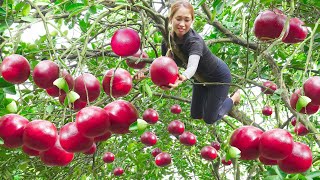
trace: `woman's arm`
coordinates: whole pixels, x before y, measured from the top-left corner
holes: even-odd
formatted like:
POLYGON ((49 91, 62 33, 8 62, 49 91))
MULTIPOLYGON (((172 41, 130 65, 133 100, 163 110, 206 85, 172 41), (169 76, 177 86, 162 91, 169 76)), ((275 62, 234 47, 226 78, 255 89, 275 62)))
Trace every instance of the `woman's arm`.
POLYGON ((195 73, 198 67, 199 62, 200 58, 200 56, 198 55, 190 55, 188 59, 188 63, 187 68, 182 74, 183 75, 188 79, 189 79, 194 76, 195 73))

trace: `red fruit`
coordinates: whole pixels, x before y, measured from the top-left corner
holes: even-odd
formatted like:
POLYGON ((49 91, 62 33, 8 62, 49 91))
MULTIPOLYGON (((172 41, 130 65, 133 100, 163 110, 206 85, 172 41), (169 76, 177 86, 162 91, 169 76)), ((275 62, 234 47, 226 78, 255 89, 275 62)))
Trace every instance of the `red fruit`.
MULTIPOLYGON (((315 105, 311 103, 308 104, 308 105, 300 110, 300 113, 307 114, 313 114, 317 112, 318 112, 319 108, 319 105, 315 105)), ((300 89, 297 89, 291 96, 290 100, 290 104, 293 109, 296 109, 296 104, 298 100, 301 95, 301 93, 300 89)))
POLYGON ((84 152, 89 150, 92 146, 93 142, 93 138, 89 138, 82 135, 78 130, 75 122, 70 122, 61 127, 60 132, 60 141, 61 145, 66 151, 71 152, 84 152))
POLYGON ((296 124, 296 117, 293 117, 291 121, 291 123, 294 127, 296 124))
POLYGON ((320 105, 320 97, 319 99, 320 93, 320 76, 314 76, 309 78, 304 82, 303 87, 305 95, 305 96, 309 97, 312 101, 310 102, 314 105, 320 105))
POLYGON ((180 114, 182 110, 181 111, 181 107, 177 104, 176 104, 172 106, 171 107, 170 109, 171 113, 176 114, 180 114))
POLYGON ((103 135, 95 137, 94 138, 94 142, 99 142, 108 140, 111 136, 113 134, 109 131, 105 132, 103 135))
POLYGON ((260 138, 263 133, 264 132, 260 129, 256 127, 252 126, 244 126, 235 130, 232 135, 230 139, 230 145, 236 147, 241 151, 241 155, 240 159, 245 160, 253 160, 259 157, 260 154, 259 149, 260 138))
POLYGON ((151 146, 155 145, 157 141, 157 137, 154 133, 150 132, 146 132, 142 134, 140 138, 140 141, 147 146, 151 146))
POLYGON ((119 68, 115 69, 117 70, 113 69, 108 70, 104 77, 102 84, 104 90, 106 94, 110 96, 110 85, 112 81, 112 96, 116 98, 126 96, 130 91, 132 87, 132 78, 129 72, 121 68, 119 68), (113 77, 113 82, 112 80, 113 77), (115 70, 115 74, 114 72, 115 70))
POLYGON ((118 168, 115 168, 113 172, 115 176, 121 176, 124 172, 124 170, 120 167, 116 167, 118 168))
POLYGON ((277 160, 273 160, 266 158, 262 156, 260 156, 259 159, 262 164, 267 165, 277 165, 277 160))
POLYGON ((307 27, 303 26, 304 24, 305 23, 298 18, 291 18, 289 24, 289 30, 288 34, 282 41, 286 43, 295 43, 302 42, 306 37, 308 33, 307 27))
POLYGON ((277 91, 277 85, 271 81, 267 81, 263 83, 263 86, 267 87, 269 89, 267 89, 263 87, 261 87, 261 91, 265 94, 273 94, 276 89, 277 91))
POLYGON ((118 134, 122 134, 129 133, 129 126, 136 121, 138 117, 138 113, 136 109, 131 103, 124 100, 116 100, 106 105, 104 108, 107 112, 109 115, 110 124, 110 128, 109 128, 112 133, 118 134))
POLYGON ((159 115, 156 110, 150 108, 146 110, 145 110, 143 114, 143 120, 144 120, 150 124, 154 124, 158 121, 159 117, 159 115))
POLYGON ((164 56, 162 56, 157 58, 151 63, 150 68, 150 74, 152 82, 158 86, 167 86, 171 83, 174 84, 178 77, 178 68, 176 63, 171 58, 164 56))
POLYGON ((4 142, 4 146, 10 148, 15 148, 19 147, 23 145, 23 134, 25 126, 30 122, 25 118, 19 115, 15 114, 9 114, 2 116, 0 119, 0 136, 3 140, 4 142))
POLYGON ((170 154, 166 152, 161 152, 163 153, 159 153, 155 158, 155 162, 157 166, 162 167, 169 165, 171 162, 171 158, 170 154))
POLYGON ((59 79, 59 66, 55 63, 54 62, 49 60, 45 60, 38 63, 35 67, 33 73, 33 79, 36 85, 41 88, 46 89, 51 87, 54 86, 53 83, 58 77, 59 79))
POLYGON ((185 145, 188 146, 192 146, 196 144, 197 140, 195 135, 190 132, 185 132, 179 136, 180 143, 185 145))
POLYGON ((216 141, 214 142, 212 142, 211 145, 213 147, 218 151, 220 150, 220 143, 216 141))
MULTIPOLYGON (((78 111, 85 107, 86 107, 87 103, 84 101, 80 101, 82 100, 78 99, 73 103, 71 103, 71 108, 76 111, 78 111)), ((65 94, 60 96, 59 97, 59 102, 63 105, 64 105, 64 101, 66 96, 65 94)))
POLYGON ((55 145, 49 149, 50 150, 40 152, 40 158, 43 163, 48 166, 65 166, 69 164, 73 159, 74 158, 74 154, 66 151, 61 147, 59 140, 59 138, 57 138, 55 145))
POLYGON ((294 131, 298 136, 303 136, 308 134, 309 132, 307 128, 301 123, 300 122, 295 126, 294 131))
POLYGON ((217 155, 217 153, 216 149, 211 146, 206 146, 201 149, 201 154, 202 158, 203 158, 210 161, 216 159, 217 155))
POLYGON ((229 159, 227 162, 225 158, 226 157, 222 158, 221 163, 226 166, 233 164, 231 163, 233 162, 229 159))
POLYGON ((1 64, 0 69, 0 71, 4 80, 5 80, 8 82, 15 84, 20 84, 26 81, 28 78, 30 74, 30 66, 28 60, 24 57, 20 55, 14 54, 11 55, 6 57, 1 64))
POLYGON ((270 116, 272 113, 272 108, 269 106, 265 106, 262 110, 262 114, 266 116, 270 116))
POLYGON ((273 129, 263 133, 260 139, 260 146, 259 144, 260 152, 261 156, 271 160, 281 160, 287 157, 292 152, 293 144, 293 139, 290 133, 287 131, 283 129, 273 129))
POLYGON ((97 148, 95 143, 93 143, 93 144, 89 150, 84 152, 83 153, 87 155, 90 155, 95 153, 97 148))
POLYGON ((109 117, 106 111, 102 108, 94 106, 90 106, 82 109, 76 114, 76 125, 79 132, 83 135, 87 137, 96 137, 104 134, 109 129, 110 125, 109 117))
MULTIPOLYGON (((129 67, 136 69, 141 69, 145 67, 146 66, 146 62, 141 62, 137 63, 133 61, 131 61, 127 59, 126 62, 129 67)), ((141 50, 140 52, 140 48, 134 55, 132 55, 133 57, 140 58, 141 50)), ((142 52, 142 58, 148 58, 148 55, 144 52, 142 52)))
POLYGON ((113 162, 115 158, 114 154, 110 152, 106 152, 103 157, 103 161, 106 163, 112 163, 113 162))
MULTIPOLYGON (((53 97, 60 97, 58 96, 63 95, 67 93, 64 90, 60 89, 56 86, 55 85, 51 87, 46 89, 47 94, 53 97)), ((72 90, 74 86, 74 80, 72 76, 65 70, 64 69, 61 73, 61 77, 63 77, 66 81, 68 85, 70 91, 71 90, 72 90)))
POLYGON ((178 120, 173 120, 175 121, 171 121, 168 126, 168 129, 169 133, 175 136, 179 136, 180 135, 184 132, 185 128, 184 123, 182 123, 182 122, 178 120))
POLYGON ((30 156, 39 156, 40 155, 40 151, 34 150, 24 145, 22 145, 22 149, 24 153, 30 156))
POLYGON ((153 148, 152 155, 154 157, 155 157, 162 152, 161 149, 157 148, 155 148, 154 150, 153 148))
POLYGON ((130 56, 134 54, 139 50, 140 46, 140 39, 139 35, 135 30, 128 28, 123 28, 125 29, 120 29, 116 31, 112 37, 111 42, 111 47, 113 52, 119 56, 130 56))
POLYGON ((75 79, 74 90, 75 92, 79 94, 81 102, 82 101, 87 102, 87 99, 89 99, 89 102, 91 102, 95 100, 99 97, 100 93, 100 84, 97 78, 91 74, 87 73, 84 73, 75 79), (88 98, 87 97, 88 94, 88 98))
POLYGON ((26 146, 32 149, 40 151, 45 151, 51 148, 55 144, 58 137, 57 129, 56 128, 54 124, 46 120, 34 120, 30 122, 25 126, 25 127, 23 135, 23 141, 26 146))
MULTIPOLYGON (((266 40, 270 40, 275 39, 279 37, 284 27, 285 23, 287 17, 279 10, 277 9, 272 10, 274 11, 268 10, 267 10, 259 14, 255 20, 254 25, 254 30, 253 30, 255 35, 258 39, 263 41, 266 40)), ((287 29, 285 36, 284 34, 284 38, 287 35, 288 31, 287 29)))
POLYGON ((280 169, 286 173, 290 174, 297 173, 302 173, 306 171, 311 167, 312 163, 312 153, 309 147, 306 145, 302 143, 298 142, 294 142, 293 144, 293 148, 292 152, 289 156, 282 160, 278 161, 278 165, 280 169))

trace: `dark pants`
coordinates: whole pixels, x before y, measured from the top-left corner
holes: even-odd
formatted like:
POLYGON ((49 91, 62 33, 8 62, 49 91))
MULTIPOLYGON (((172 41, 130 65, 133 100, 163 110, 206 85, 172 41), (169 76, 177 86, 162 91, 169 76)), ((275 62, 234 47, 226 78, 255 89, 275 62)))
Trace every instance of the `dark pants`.
MULTIPOLYGON (((232 99, 228 98, 229 85, 206 85, 206 86, 194 84, 193 87, 193 91, 191 105, 191 117, 195 119, 202 119, 208 124, 212 124, 223 117, 225 115, 232 109, 233 103, 232 99)), ((231 76, 230 71, 227 65, 220 59, 217 64, 217 67, 215 71, 215 77, 210 79, 209 82, 214 82, 231 83, 231 76)))

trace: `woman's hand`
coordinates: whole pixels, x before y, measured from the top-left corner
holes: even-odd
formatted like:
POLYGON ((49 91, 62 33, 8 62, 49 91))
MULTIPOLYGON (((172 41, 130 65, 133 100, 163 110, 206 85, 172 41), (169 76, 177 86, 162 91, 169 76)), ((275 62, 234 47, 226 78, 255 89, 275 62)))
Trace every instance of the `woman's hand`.
MULTIPOLYGON (((167 86, 165 90, 171 90, 177 87, 183 82, 187 80, 187 78, 183 75, 179 75, 179 77, 174 84, 170 83, 169 85, 169 89, 167 86)), ((163 87, 162 89, 164 89, 163 87)))

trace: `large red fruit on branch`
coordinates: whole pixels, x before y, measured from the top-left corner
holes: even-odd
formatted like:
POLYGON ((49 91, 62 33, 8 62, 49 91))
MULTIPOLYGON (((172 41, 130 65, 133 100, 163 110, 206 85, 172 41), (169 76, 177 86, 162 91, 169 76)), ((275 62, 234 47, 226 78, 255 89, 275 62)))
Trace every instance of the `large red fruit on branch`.
POLYGON ((65 166, 69 164, 73 159, 75 154, 68 152, 61 147, 60 142, 58 137, 55 144, 55 145, 48 150, 40 152, 40 158, 43 163, 48 166, 65 166))
POLYGON ((120 29, 116 31, 112 37, 111 42, 111 47, 114 53, 120 56, 130 56, 134 54, 139 50, 140 46, 140 39, 139 35, 135 30, 128 28, 123 28, 125 29, 120 29))
MULTIPOLYGON (((256 18, 254 22, 254 30, 253 30, 256 37, 260 40, 270 40, 275 39, 279 37, 284 27, 285 23, 287 17, 279 10, 274 8, 271 12, 271 10, 267 10, 265 11, 260 13, 256 18)), ((287 33, 283 36, 285 37, 287 35, 288 31, 285 32, 287 33)))
POLYGON ((39 156, 40 155, 40 151, 34 150, 24 145, 22 145, 22 149, 24 153, 30 156, 39 156))
POLYGON ((303 136, 308 134, 309 132, 307 128, 301 123, 300 122, 295 126, 294 131, 298 136, 303 136))
POLYGON ((262 164, 267 165, 277 165, 277 160, 273 160, 266 158, 262 156, 260 156, 259 159, 262 164))
POLYGON ((155 157, 162 152, 160 148, 156 148, 152 150, 152 156, 155 157))
POLYGON ((259 149, 260 138, 263 133, 264 132, 260 129, 256 127, 252 126, 244 126, 235 130, 232 135, 230 139, 230 145, 235 147, 239 149, 241 151, 241 155, 240 159, 245 160, 253 160, 259 157, 260 154, 259 149))
POLYGON ((64 149, 69 152, 85 152, 89 150, 92 146, 93 142, 94 144, 93 138, 86 137, 79 132, 76 126, 76 123, 74 122, 70 122, 61 127, 60 132, 60 143, 63 149, 64 149))
POLYGON ((116 98, 126 96, 130 91, 132 87, 132 78, 129 72, 121 68, 116 68, 118 69, 112 69, 108 70, 104 77, 102 84, 104 90, 107 95, 113 94, 111 95, 116 98), (110 94, 110 86, 112 86, 112 91, 110 94), (115 70, 115 74, 114 72, 115 70), (112 85, 111 83, 112 81, 112 85))
POLYGON ((25 127, 23 135, 23 143, 28 147, 35 150, 41 151, 45 151, 49 149, 55 144, 58 137, 56 126, 52 123, 46 120, 34 120, 30 122, 25 126, 25 127))
POLYGON ((137 121, 138 117, 138 113, 136 109, 130 102, 123 100, 116 100, 106 105, 104 108, 107 112, 109 115, 110 124, 110 128, 109 128, 112 133, 118 134, 122 134, 129 133, 129 126, 136 121, 137 121))
POLYGON ((311 167, 312 163, 312 153, 309 147, 305 144, 298 142, 294 142, 293 147, 292 153, 286 158, 282 160, 278 161, 278 165, 280 169, 286 173, 290 174, 297 173, 302 173, 306 171, 311 167))
POLYGON ((110 152, 106 152, 103 157, 103 161, 106 163, 112 163, 113 162, 115 158, 114 154, 110 152))
POLYGON ((154 124, 158 121, 159 117, 159 115, 156 110, 150 108, 146 110, 145 110, 143 114, 143 120, 144 120, 150 124, 154 124))
POLYGON ((311 99, 311 104, 316 105, 320 105, 320 76, 314 76, 309 78, 304 82, 303 87, 303 88, 305 95, 311 99))
POLYGON ((30 122, 25 118, 22 116, 15 114, 9 114, 2 116, 0 119, 0 136, 3 140, 4 142, 4 146, 10 148, 15 148, 19 147, 23 145, 23 134, 25 126, 30 122))
POLYGON ((26 81, 28 78, 30 74, 30 66, 28 60, 24 57, 20 55, 14 54, 11 55, 6 57, 1 64, 0 71, 4 80, 5 80, 8 82, 15 84, 20 84, 26 81))
POLYGON ((180 114, 182 110, 180 106, 181 105, 175 104, 173 106, 172 105, 170 109, 171 113, 176 114, 180 114))
MULTIPOLYGON (((60 97, 58 96, 63 95, 67 93, 64 90, 60 89, 56 86, 55 85, 51 87, 46 89, 47 94, 53 97, 60 97)), ((74 84, 74 80, 72 76, 65 70, 64 69, 61 73, 60 77, 64 78, 67 83, 69 90, 73 90, 74 84)))
POLYGON ((163 167, 169 165, 171 162, 171 158, 170 154, 166 152, 161 152, 163 153, 159 153, 155 158, 155 162, 157 166, 163 167))
MULTIPOLYGON (((136 69, 141 69, 145 67, 146 66, 146 62, 141 62, 137 63, 133 61, 131 61, 127 59, 126 62, 129 67, 136 69)), ((140 58, 141 51, 140 52, 140 48, 134 55, 132 55, 133 57, 140 58)), ((144 58, 148 58, 148 55, 144 52, 142 52, 142 56, 141 57, 144 58)))
POLYGON ((212 148, 213 147, 218 151, 219 151, 221 147, 219 142, 217 141, 215 141, 211 143, 212 148))
POLYGON ((298 18, 291 18, 289 24, 289 30, 288 34, 282 41, 286 43, 295 43, 302 42, 306 37, 308 33, 308 31, 307 27, 303 26, 304 24, 305 23, 298 18))
POLYGON ((54 86, 53 82, 58 78, 59 78, 59 66, 55 63, 54 62, 49 60, 45 60, 38 63, 35 67, 33 73, 33 79, 36 85, 41 88, 45 89, 54 86))
POLYGON ((185 145, 188 146, 192 146, 196 144, 197 140, 196 136, 193 133, 189 132, 186 132, 182 133, 179 137, 180 143, 185 145))
POLYGON ((287 131, 283 129, 273 129, 263 133, 260 139, 260 146, 259 144, 260 152, 261 156, 271 160, 281 160, 285 158, 292 153, 293 143, 294 142, 291 134, 287 131))
POLYGON ((95 100, 99 97, 100 93, 100 84, 97 78, 91 74, 87 73, 84 73, 75 79, 74 90, 75 92, 79 94, 81 102, 82 101, 87 102, 87 99, 91 102, 95 100), (88 95, 88 98, 87 97, 88 95))
MULTIPOLYGON (((318 112, 319 108, 319 105, 315 105, 311 103, 310 103, 305 107, 303 107, 300 111, 300 113, 307 114, 313 114, 317 112, 318 112)), ((296 109, 296 104, 298 100, 301 95, 301 93, 300 89, 297 89, 291 96, 290 100, 290 104, 293 109, 296 109)))
POLYGON ((276 89, 277 91, 277 85, 271 81, 267 81, 263 83, 263 87, 262 88, 261 86, 261 91, 265 94, 273 94, 276 89), (267 87, 267 89, 265 88, 264 87, 266 87, 267 87))
POLYGON ((203 158, 210 161, 216 159, 217 155, 217 153, 216 149, 211 146, 206 146, 201 149, 201 154, 202 158, 203 158))
POLYGON ((113 172, 115 176, 121 176, 124 172, 123 168, 119 167, 115 168, 113 172))
POLYGON ((94 142, 99 142, 108 140, 111 136, 113 134, 109 131, 108 131, 103 134, 103 135, 95 137, 94 140, 94 142))
POLYGON ((157 137, 154 133, 150 132, 146 132, 142 134, 140 138, 140 141, 147 146, 152 146, 156 144, 157 142, 157 137))
POLYGON ((169 124, 167 130, 168 128, 169 133, 175 136, 179 136, 180 135, 184 132, 185 128, 185 127, 184 123, 178 120, 173 120, 175 121, 171 121, 169 124))
MULTIPOLYGON (((76 111, 78 111, 85 107, 86 107, 87 104, 88 103, 79 99, 77 99, 77 100, 69 105, 68 104, 68 108, 71 104, 71 108, 76 111)), ((59 102, 63 105, 64 105, 65 97, 66 99, 66 94, 62 95, 60 95, 59 98, 59 102)))
POLYGON ((176 63, 171 58, 164 56, 162 56, 155 59, 150 66, 150 74, 152 82, 158 86, 167 86, 171 83, 174 84, 178 77, 178 68, 176 63))
POLYGON ((263 106, 262 113, 263 115, 268 116, 272 115, 272 108, 269 106, 265 106, 264 108, 263 106))

